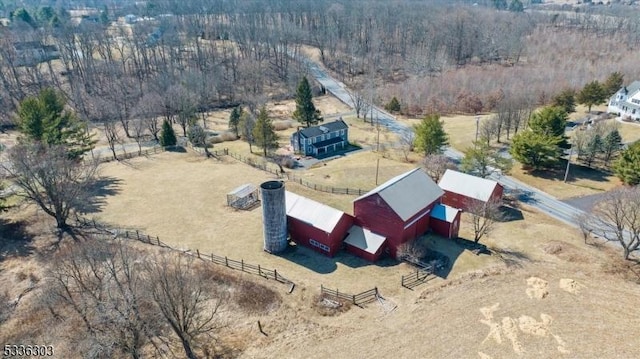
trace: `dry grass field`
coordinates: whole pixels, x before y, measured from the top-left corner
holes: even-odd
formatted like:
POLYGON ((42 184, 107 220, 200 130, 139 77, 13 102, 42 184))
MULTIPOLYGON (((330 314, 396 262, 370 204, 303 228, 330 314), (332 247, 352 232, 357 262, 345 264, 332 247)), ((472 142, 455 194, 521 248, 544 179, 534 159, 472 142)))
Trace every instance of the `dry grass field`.
MULTIPOLYGON (((321 358, 329 356, 385 358, 390 357, 521 358, 636 358, 640 353, 636 340, 640 323, 640 314, 635 310, 640 287, 626 279, 618 263, 620 254, 607 246, 597 247, 584 245, 578 231, 524 206, 520 210, 521 218, 500 224, 482 241, 493 251, 492 255, 475 255, 453 241, 427 236, 421 239, 430 248, 448 256, 453 264, 444 278, 435 278, 411 290, 400 287, 400 277, 413 271, 408 265, 386 260, 371 264, 344 253, 330 259, 301 247, 278 257, 262 251, 261 209, 235 211, 226 207, 225 196, 228 191, 245 182, 258 183, 273 178, 266 173, 227 158, 206 160, 191 153, 167 153, 147 158, 137 158, 127 162, 105 164, 100 173, 106 186, 96 199, 97 211, 89 215, 117 227, 142 230, 177 248, 199 249, 203 253, 214 253, 275 269, 297 284, 293 294, 287 294, 288 286, 261 280, 282 295, 282 304, 275 310, 251 314, 232 313, 225 316, 232 324, 224 332, 224 338, 242 358, 321 358), (314 303, 320 284, 354 293, 377 286, 383 298, 362 308, 355 307, 335 316, 325 316, 316 309, 314 303), (267 336, 258 333, 255 320, 260 320, 267 336)), ((25 286, 31 273, 43 276, 35 260, 3 248, 0 264, 0 284, 14 292, 25 286)), ((320 193, 287 182, 287 189, 342 209, 347 209, 353 197, 320 193)), ((44 233, 51 230, 50 219, 37 211, 20 210, 12 214, 14 221, 29 218, 29 232, 44 233)), ((470 226, 464 221, 460 233, 462 238, 471 238, 470 226)), ((26 317, 24 309, 17 319, 37 323, 38 318, 26 317)), ((28 293, 24 300, 25 306, 33 299, 28 293)))

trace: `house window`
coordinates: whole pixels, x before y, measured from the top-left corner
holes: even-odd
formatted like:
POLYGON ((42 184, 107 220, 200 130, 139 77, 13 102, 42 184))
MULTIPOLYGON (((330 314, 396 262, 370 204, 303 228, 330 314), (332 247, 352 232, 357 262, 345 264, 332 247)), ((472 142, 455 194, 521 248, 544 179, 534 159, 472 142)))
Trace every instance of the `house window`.
POLYGON ((344 135, 345 134, 345 130, 343 129, 340 130, 340 135, 344 135))
POLYGON ((310 239, 309 242, 312 246, 319 248, 324 251, 329 252, 330 252, 330 248, 326 245, 319 242, 313 239, 310 239))

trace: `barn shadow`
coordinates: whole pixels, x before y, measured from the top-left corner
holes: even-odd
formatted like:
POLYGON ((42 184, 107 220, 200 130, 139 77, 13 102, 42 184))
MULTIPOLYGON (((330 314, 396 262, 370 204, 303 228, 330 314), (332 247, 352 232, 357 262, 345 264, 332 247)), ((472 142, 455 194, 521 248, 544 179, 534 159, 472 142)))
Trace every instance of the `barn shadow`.
POLYGON ((279 255, 280 257, 290 261, 317 273, 322 274, 328 274, 334 272, 337 268, 337 266, 335 258, 331 258, 315 252, 312 250, 300 245, 293 244, 285 251, 279 255))
POLYGON ((502 214, 502 218, 501 216, 500 222, 508 222, 524 220, 524 218, 523 214, 521 210, 515 207, 513 207, 504 205, 500 207, 500 211, 502 214))
MULTIPOLYGON (((609 174, 603 171, 574 163, 571 163, 569 173, 567 179, 569 183, 576 180, 590 180, 598 182, 607 182, 609 174)), ((533 170, 529 172, 531 175, 536 177, 554 181, 563 181, 567 164, 566 159, 562 159, 558 166, 551 169, 543 170, 533 170)))
POLYGON ((106 197, 110 196, 114 196, 120 193, 120 186, 123 180, 113 177, 101 177, 89 187, 89 198, 84 203, 79 206, 78 211, 79 213, 88 214, 101 212, 106 203, 106 197))
MULTIPOLYGON (((427 247, 428 251, 427 255, 422 260, 428 263, 435 261, 440 264, 433 270, 435 275, 444 279, 448 277, 460 255, 466 251, 478 251, 482 255, 486 250, 485 246, 476 244, 475 242, 460 238, 450 239, 431 234, 429 234, 418 239, 427 247)), ((487 250, 486 254, 490 253, 487 250)))

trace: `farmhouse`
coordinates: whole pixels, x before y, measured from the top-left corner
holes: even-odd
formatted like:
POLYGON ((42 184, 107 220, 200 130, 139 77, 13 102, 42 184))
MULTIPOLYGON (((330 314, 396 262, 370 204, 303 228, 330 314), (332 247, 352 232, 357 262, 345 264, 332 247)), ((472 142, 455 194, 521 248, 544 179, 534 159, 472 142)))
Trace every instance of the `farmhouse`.
POLYGON ((319 126, 315 126, 301 129, 293 133, 290 139, 291 144, 295 151, 307 156, 319 156, 326 155, 345 148, 348 144, 348 125, 341 119, 336 121, 330 122, 319 126))
POLYGON ((622 88, 611 97, 609 101, 607 112, 611 113, 615 113, 624 118, 629 118, 640 122, 640 81, 635 81, 629 85, 622 88))
POLYGON ((356 219, 356 224, 387 239, 387 247, 391 255, 395 256, 398 248, 401 244, 413 240, 427 231, 431 217, 430 212, 444 192, 429 176, 419 169, 415 169, 393 178, 369 192, 354 200, 354 215, 356 219))
POLYGON ((353 223, 353 217, 343 212, 326 205, 288 191, 285 192, 286 205, 287 225, 290 237, 298 244, 303 245, 328 256, 334 256, 342 247, 342 243, 353 223))
POLYGON ((430 226, 434 233, 449 239, 457 238, 459 233, 460 221, 462 210, 441 204, 436 204, 433 208, 431 214, 431 221, 430 226))
POLYGON ((440 180, 438 185, 445 191, 441 203, 449 206, 467 211, 476 203, 483 204, 492 201, 501 201, 503 194, 503 187, 495 181, 467 174, 452 170, 447 170, 440 180))

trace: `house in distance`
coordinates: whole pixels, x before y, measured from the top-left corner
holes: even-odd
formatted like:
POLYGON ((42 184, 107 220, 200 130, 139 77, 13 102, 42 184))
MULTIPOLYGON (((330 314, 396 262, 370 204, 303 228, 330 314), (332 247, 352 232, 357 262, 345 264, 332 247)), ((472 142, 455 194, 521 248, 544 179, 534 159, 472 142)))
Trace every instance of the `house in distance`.
POLYGON ((348 145, 348 125, 341 119, 320 125, 304 128, 300 128, 291 135, 290 141, 294 151, 306 156, 325 156, 337 151, 345 149, 348 145))
POLYGON ((609 101, 607 112, 617 114, 623 118, 629 118, 640 122, 640 81, 635 81, 630 84, 622 88, 611 97, 609 101))

